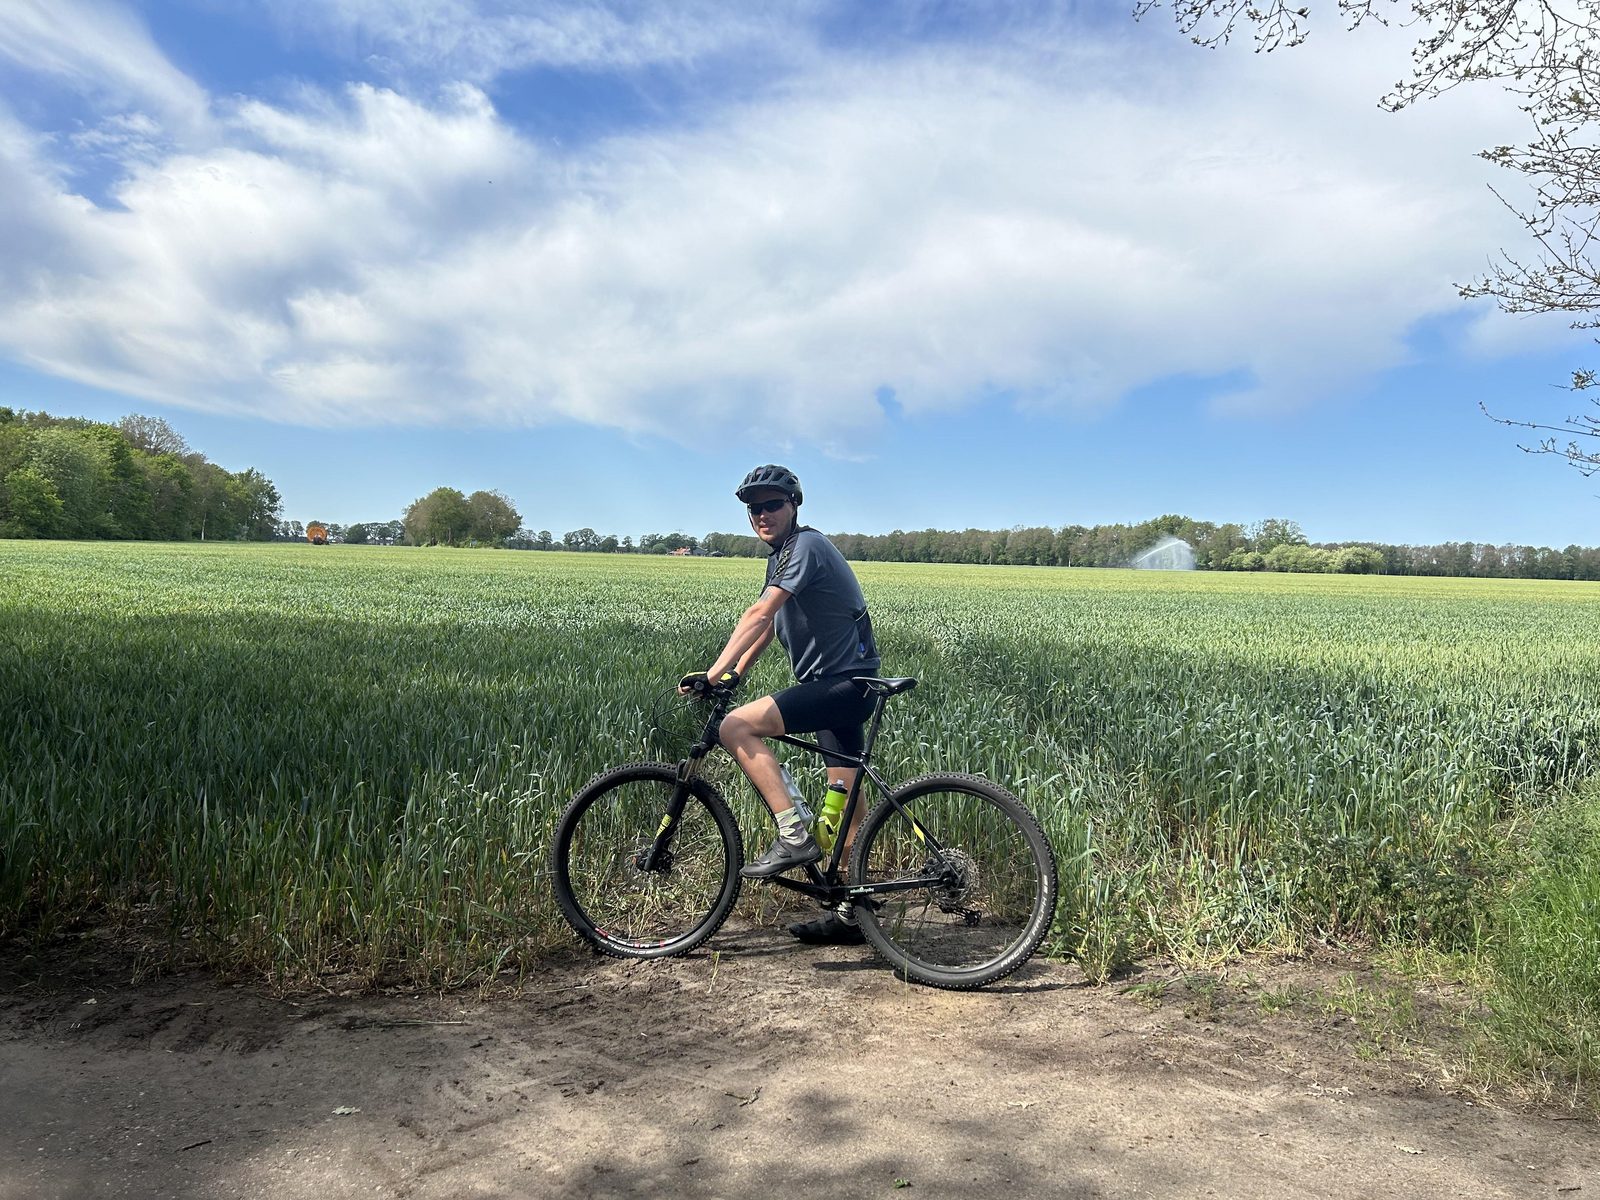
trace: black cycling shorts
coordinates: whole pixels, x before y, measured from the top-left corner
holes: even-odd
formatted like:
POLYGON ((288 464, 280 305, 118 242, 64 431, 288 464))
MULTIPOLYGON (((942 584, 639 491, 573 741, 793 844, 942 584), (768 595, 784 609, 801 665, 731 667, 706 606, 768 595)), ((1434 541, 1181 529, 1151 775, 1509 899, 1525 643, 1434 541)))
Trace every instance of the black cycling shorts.
MULTIPOLYGON (((864 724, 874 708, 874 698, 866 689, 846 676, 836 676, 798 684, 772 695, 783 719, 785 732, 791 734, 816 733, 818 742, 824 749, 859 756, 865 747, 864 724)), ((841 767, 852 765, 825 752, 824 759, 828 766, 841 767)))

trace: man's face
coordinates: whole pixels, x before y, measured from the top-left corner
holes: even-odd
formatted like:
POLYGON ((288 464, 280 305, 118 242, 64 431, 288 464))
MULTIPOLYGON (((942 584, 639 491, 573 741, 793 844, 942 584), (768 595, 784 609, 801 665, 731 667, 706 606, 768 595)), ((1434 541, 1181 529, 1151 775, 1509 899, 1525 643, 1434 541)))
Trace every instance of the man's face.
POLYGON ((748 493, 747 502, 752 529, 762 541, 776 547, 793 529, 796 519, 796 510, 787 494, 777 489, 761 488, 748 493), (774 511, 764 511, 774 501, 781 501, 774 511))

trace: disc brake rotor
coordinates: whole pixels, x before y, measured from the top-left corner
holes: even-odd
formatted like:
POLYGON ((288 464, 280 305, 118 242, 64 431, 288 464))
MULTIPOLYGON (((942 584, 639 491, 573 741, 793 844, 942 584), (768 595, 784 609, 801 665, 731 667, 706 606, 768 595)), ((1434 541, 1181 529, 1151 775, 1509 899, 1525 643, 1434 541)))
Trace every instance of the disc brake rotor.
POLYGON ((673 856, 670 849, 664 849, 657 856, 653 868, 649 871, 645 871, 642 866, 654 843, 654 839, 641 839, 633 851, 626 856, 625 862, 627 873, 631 878, 635 887, 642 889, 651 885, 656 877, 665 876, 670 872, 674 864, 673 856))
POLYGON ((940 855, 930 859, 925 869, 927 873, 942 875, 941 883, 933 892, 934 900, 940 910, 948 914, 966 914, 966 900, 977 893, 979 882, 978 866, 973 857, 960 849, 945 849, 940 855))

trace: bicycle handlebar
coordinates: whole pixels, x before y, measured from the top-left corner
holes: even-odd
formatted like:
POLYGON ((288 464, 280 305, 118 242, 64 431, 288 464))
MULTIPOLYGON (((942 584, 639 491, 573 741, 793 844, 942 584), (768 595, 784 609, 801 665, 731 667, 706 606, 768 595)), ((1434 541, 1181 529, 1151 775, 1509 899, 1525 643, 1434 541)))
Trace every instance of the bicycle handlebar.
POLYGON ((733 697, 741 681, 739 674, 735 671, 728 671, 716 681, 710 680, 705 672, 696 672, 683 676, 677 687, 681 694, 692 695, 702 699, 709 698, 728 699, 733 697))

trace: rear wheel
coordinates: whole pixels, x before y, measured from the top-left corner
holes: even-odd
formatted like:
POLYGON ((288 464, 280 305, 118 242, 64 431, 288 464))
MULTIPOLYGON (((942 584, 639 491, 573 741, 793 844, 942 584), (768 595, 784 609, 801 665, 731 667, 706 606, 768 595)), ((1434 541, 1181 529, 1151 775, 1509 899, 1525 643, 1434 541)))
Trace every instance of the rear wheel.
POLYGON ((684 954, 698 946, 720 927, 738 898, 743 851, 741 835, 725 800, 709 782, 697 778, 679 785, 676 767, 664 764, 632 764, 598 775, 571 801, 558 822, 552 849, 554 892, 564 915, 582 937, 603 952, 620 957, 647 958, 684 954), (686 791, 684 807, 670 842, 648 871, 642 866, 680 785, 686 791))
POLYGON ((1010 792, 982 778, 960 774, 935 774, 910 781, 868 814, 858 837, 850 874, 852 884, 902 883, 905 887, 875 894, 856 904, 860 927, 871 945, 904 977, 942 988, 976 988, 1010 974, 1030 958, 1050 928, 1058 895, 1054 852, 1035 819, 1010 792))

